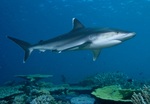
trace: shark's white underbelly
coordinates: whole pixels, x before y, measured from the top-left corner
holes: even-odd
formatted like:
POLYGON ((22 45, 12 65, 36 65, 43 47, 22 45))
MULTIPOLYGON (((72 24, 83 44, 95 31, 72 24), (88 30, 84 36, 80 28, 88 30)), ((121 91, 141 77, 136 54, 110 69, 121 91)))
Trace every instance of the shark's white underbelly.
POLYGON ((119 40, 108 40, 104 41, 99 41, 101 42, 96 41, 90 44, 89 48, 92 49, 98 49, 110 47, 120 44, 122 42, 119 40))

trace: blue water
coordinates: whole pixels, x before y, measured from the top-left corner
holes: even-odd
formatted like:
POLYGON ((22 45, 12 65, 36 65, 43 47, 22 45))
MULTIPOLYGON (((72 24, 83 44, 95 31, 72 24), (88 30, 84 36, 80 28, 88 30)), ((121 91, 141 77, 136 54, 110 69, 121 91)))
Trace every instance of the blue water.
POLYGON ((14 80, 14 75, 23 74, 50 74, 54 76, 50 81, 57 83, 61 83, 61 75, 64 75, 67 79, 68 82, 73 83, 77 82, 81 80, 87 76, 97 73, 118 71, 126 73, 131 78, 148 80, 150 75, 150 13, 150 0, 0 0, 0 83, 4 83, 5 81, 14 80), (97 61, 95 62, 92 61, 92 53, 89 51, 85 51, 65 52, 60 54, 48 52, 42 53, 36 51, 33 52, 25 64, 23 62, 24 53, 22 49, 17 45, 5 37, 8 35, 32 43, 36 43, 42 40, 50 39, 51 38, 67 32, 72 29, 72 18, 74 17, 78 18, 85 26, 90 27, 112 27, 130 31, 136 32, 136 37, 127 41, 120 45, 105 49, 103 49, 101 54, 97 61))

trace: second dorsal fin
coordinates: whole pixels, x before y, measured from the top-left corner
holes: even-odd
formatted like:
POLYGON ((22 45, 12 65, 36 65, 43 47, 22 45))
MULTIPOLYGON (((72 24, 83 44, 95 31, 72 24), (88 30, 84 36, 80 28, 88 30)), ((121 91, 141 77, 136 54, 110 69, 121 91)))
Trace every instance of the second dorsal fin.
POLYGON ((74 18, 72 20, 73 27, 72 31, 73 31, 85 28, 85 27, 78 19, 74 18))

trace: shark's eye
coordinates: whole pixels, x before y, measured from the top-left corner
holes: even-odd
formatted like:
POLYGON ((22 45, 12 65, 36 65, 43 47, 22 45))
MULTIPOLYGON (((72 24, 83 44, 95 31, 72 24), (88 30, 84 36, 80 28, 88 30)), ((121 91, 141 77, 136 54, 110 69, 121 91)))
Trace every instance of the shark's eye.
POLYGON ((118 34, 121 32, 116 32, 118 36, 118 34))

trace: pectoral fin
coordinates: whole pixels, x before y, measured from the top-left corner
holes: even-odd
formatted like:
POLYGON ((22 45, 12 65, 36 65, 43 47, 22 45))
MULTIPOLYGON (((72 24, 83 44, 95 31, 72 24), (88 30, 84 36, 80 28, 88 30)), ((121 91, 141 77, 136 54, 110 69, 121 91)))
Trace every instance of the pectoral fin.
POLYGON ((96 49, 98 50, 92 50, 93 54, 93 61, 97 61, 95 60, 99 57, 101 50, 102 49, 96 49))

